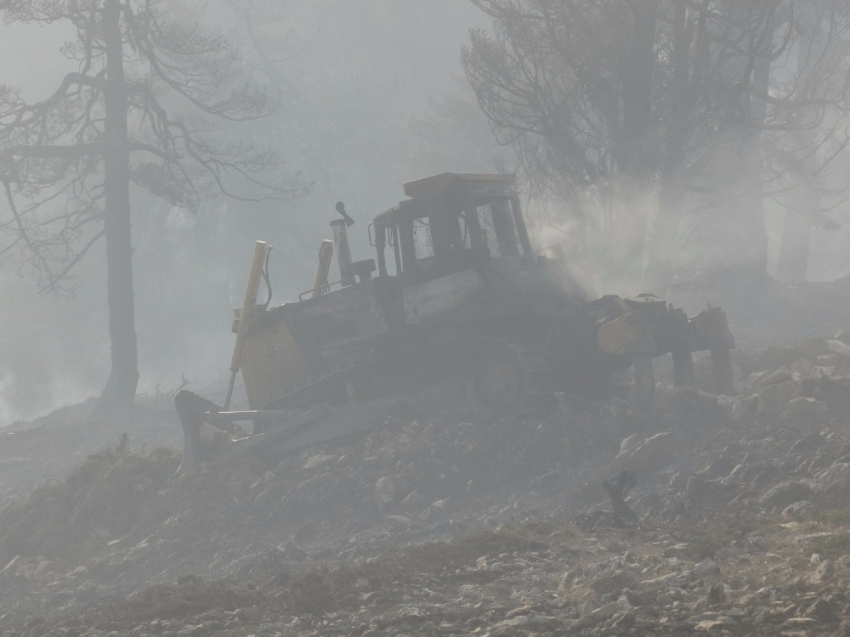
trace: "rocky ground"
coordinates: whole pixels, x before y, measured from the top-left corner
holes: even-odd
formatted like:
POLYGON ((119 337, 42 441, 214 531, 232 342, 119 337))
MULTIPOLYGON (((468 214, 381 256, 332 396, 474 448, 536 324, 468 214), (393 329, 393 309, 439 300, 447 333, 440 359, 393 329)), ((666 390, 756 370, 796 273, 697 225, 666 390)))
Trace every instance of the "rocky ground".
MULTIPOLYGON (((61 408, 43 417, 25 422, 15 422, 0 429, 0 507, 24 497, 47 480, 61 479, 74 467, 84 462, 89 455, 102 451, 116 444, 120 436, 126 433, 137 451, 162 446, 178 449, 182 446, 182 434, 174 406, 173 398, 179 387, 152 395, 138 396, 132 411, 120 416, 101 416, 93 412, 94 399, 61 408)), ((233 405, 235 409, 247 409, 247 400, 242 383, 238 381, 234 395, 233 405)), ((197 390, 216 397, 225 394, 226 380, 197 390)), ((188 385, 195 389, 194 383, 187 382, 179 388, 188 385)))
POLYGON ((119 436, 126 432, 138 447, 164 445, 180 448, 182 437, 171 399, 144 400, 129 414, 120 418, 99 418, 91 415, 94 399, 80 404, 64 407, 42 418, 29 422, 16 422, 0 431, 0 506, 16 501, 47 480, 62 478, 75 466, 85 461, 88 455, 115 445, 119 436))
POLYGON ((7 500, 0 513, 0 631, 23 637, 153 637, 316 635, 689 635, 693 634, 850 635, 850 340, 841 334, 754 356, 738 355, 740 395, 734 399, 659 385, 656 402, 644 412, 619 399, 595 404, 566 399, 549 415, 505 418, 489 422, 420 421, 391 416, 362 438, 316 448, 273 462, 253 459, 210 464, 176 478, 179 453, 154 444, 175 441, 180 432, 166 408, 143 407, 134 422, 98 421, 96 453, 81 464, 83 447, 73 442, 90 423, 83 405, 56 414, 40 426, 19 426, 12 437, 46 428, 64 432, 54 447, 6 445, 0 460, 7 500), (638 522, 614 514, 602 481, 629 470, 638 480, 626 499, 638 522), (63 479, 31 487, 43 467, 54 468, 63 479), (22 460, 3 466, 8 457, 38 457, 38 467, 22 460))

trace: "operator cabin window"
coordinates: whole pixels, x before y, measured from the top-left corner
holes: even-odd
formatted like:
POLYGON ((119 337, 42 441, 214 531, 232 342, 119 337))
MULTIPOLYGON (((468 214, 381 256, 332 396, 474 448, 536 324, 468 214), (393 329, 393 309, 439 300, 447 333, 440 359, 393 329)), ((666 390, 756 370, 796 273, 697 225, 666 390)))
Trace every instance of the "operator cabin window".
POLYGON ((401 271, 401 259, 399 233, 398 225, 395 224, 384 228, 383 241, 380 245, 379 249, 381 252, 381 260, 388 276, 397 276, 401 271), (389 249, 389 258, 386 257, 388 247, 389 249))
POLYGON ((413 227, 413 233, 415 256, 416 261, 433 258, 435 255, 429 217, 424 217, 414 220, 413 227))
POLYGON ((496 258, 504 256, 518 257, 524 254, 514 216, 511 209, 508 199, 498 199, 486 205, 477 207, 479 221, 485 243, 489 250, 490 256, 496 258))
POLYGON ((469 213, 461 211, 458 216, 458 220, 460 231, 460 242, 459 249, 468 249, 472 248, 472 233, 477 231, 473 224, 468 223, 466 215, 469 213))

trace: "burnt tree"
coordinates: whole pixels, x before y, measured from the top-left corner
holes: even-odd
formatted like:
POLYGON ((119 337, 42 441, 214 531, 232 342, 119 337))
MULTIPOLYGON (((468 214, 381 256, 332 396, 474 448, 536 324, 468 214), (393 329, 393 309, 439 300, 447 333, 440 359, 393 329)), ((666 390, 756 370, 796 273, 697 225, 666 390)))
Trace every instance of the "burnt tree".
POLYGON ((175 19, 172 6, 161 0, 0 0, 6 22, 71 22, 77 36, 62 51, 79 69, 66 75, 54 94, 41 102, 27 104, 13 88, 0 86, 0 174, 11 215, 0 227, 8 239, 1 253, 16 257, 23 268, 35 271, 43 290, 64 291, 72 269, 102 236, 106 244, 111 371, 99 402, 100 409, 131 405, 138 384, 137 345, 134 317, 130 185, 141 187, 177 206, 195 210, 201 202, 222 192, 237 199, 254 200, 298 194, 298 185, 294 179, 270 179, 263 176, 280 164, 278 157, 214 122, 262 119, 276 109, 276 100, 248 80, 238 53, 224 38, 206 30, 196 21, 175 19))
POLYGON ((466 74, 501 143, 515 146, 532 187, 575 202, 594 202, 574 212, 590 216, 599 236, 627 232, 621 245, 608 244, 604 254, 625 255, 622 268, 642 271, 646 285, 663 294, 677 271, 684 285, 700 285, 738 267, 764 272, 767 251, 762 206, 767 199, 784 200, 793 181, 803 176, 810 185, 834 192, 834 185, 823 180, 828 165, 847 143, 848 57, 850 38, 850 6, 840 0, 602 0, 559 2, 553 0, 473 0, 493 21, 493 31, 474 30, 462 57, 466 74))

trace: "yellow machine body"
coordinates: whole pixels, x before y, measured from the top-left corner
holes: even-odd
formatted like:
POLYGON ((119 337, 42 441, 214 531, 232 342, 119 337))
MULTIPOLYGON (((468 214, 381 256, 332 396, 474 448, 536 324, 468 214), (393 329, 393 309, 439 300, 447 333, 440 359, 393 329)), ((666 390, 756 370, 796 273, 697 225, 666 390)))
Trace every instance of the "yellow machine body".
MULTIPOLYGON (((284 427, 252 444, 262 448, 270 439, 277 454, 366 430, 384 417, 399 396, 417 396, 443 385, 493 415, 526 404, 552 404, 559 392, 600 398, 620 390, 612 378, 633 366, 635 403, 642 406, 650 401, 656 385, 651 358, 672 353, 674 384, 693 388, 696 378, 691 352, 710 350, 717 394, 734 395, 734 373, 730 351, 735 346, 724 310, 713 307, 692 318, 650 294, 626 300, 610 294, 592 301, 570 275, 561 249, 538 254, 531 245, 512 175, 470 175, 445 173, 405 184, 406 200, 376 216, 368 232, 375 258, 352 262, 346 232, 351 220, 339 204, 343 219, 332 221, 335 243, 323 242, 313 286, 293 302, 272 307, 256 302, 262 278, 268 282, 269 243, 257 241, 242 307, 237 309, 236 338, 230 369, 230 384, 223 408, 188 391, 174 396, 186 440, 183 471, 201 458, 199 426, 251 420, 260 434, 265 423, 300 422, 305 426, 315 421, 281 416, 281 412, 307 411, 322 404, 351 408, 355 416, 335 415, 308 433, 301 427, 284 427), (251 411, 229 410, 235 379, 241 370, 251 411), (336 252, 341 280, 328 282, 331 256, 336 252), (358 410, 372 402, 378 411, 358 410)), ((441 408, 452 401, 435 398, 441 408)))
POLYGON ((302 351, 291 330, 282 320, 272 325, 259 325, 252 328, 246 338, 242 358, 241 370, 251 409, 261 409, 272 400, 306 381, 310 371, 302 351))

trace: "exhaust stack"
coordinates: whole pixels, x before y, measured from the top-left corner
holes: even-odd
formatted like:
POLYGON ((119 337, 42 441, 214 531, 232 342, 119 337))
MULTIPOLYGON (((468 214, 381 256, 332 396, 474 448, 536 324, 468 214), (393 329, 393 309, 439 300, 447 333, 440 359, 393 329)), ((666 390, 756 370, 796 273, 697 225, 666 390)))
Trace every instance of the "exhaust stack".
POLYGON ((353 272, 351 255, 347 235, 347 228, 355 222, 347 215, 343 202, 337 202, 336 209, 343 217, 343 219, 335 220, 330 223, 333 233, 342 286, 345 287, 355 284, 355 277, 353 272))
POLYGON ((333 253, 333 242, 329 240, 323 240, 319 252, 319 261, 312 291, 312 298, 315 298, 326 293, 328 286, 328 275, 333 253))

